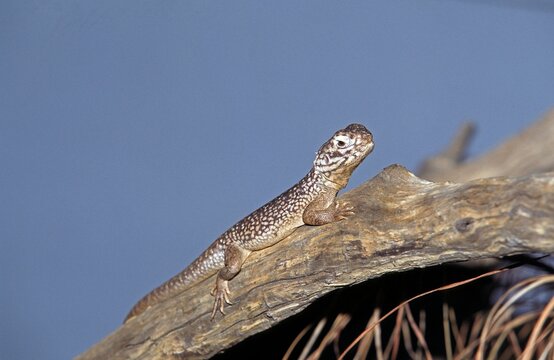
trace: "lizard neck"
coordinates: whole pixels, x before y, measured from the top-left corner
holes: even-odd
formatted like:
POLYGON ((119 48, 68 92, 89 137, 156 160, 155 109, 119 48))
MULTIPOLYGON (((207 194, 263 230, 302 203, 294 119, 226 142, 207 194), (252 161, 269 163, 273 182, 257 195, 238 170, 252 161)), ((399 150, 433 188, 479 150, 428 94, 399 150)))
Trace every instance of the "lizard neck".
POLYGON ((346 187, 350 176, 334 176, 330 173, 322 172, 312 168, 311 173, 312 173, 321 180, 320 181, 324 186, 334 190, 339 191, 346 187))

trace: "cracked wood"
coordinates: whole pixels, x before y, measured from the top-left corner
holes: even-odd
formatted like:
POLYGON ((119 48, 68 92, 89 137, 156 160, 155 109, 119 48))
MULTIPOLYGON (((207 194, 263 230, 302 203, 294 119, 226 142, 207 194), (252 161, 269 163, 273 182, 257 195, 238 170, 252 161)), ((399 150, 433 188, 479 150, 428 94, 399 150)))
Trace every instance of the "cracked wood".
POLYGON ((418 178, 399 165, 392 165, 368 182, 344 195, 341 200, 350 202, 356 209, 356 215, 342 222, 318 227, 302 226, 280 244, 253 254, 245 264, 233 288, 238 304, 230 307, 227 316, 215 322, 210 321, 212 278, 206 281, 123 326, 82 355, 77 359, 131 359, 206 358, 301 311, 316 299, 337 288, 352 285, 388 273, 464 260, 532 252, 554 252, 554 172, 517 178, 496 178, 482 179, 460 184, 450 183, 433 183, 418 178))

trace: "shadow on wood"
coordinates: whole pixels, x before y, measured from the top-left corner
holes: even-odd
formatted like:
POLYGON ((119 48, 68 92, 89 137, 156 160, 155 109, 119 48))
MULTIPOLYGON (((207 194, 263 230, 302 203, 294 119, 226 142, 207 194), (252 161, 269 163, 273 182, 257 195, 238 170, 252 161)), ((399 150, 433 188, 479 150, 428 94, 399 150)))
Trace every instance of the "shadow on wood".
POLYGON ((303 226, 277 245, 252 254, 237 277, 230 284, 235 305, 229 307, 227 315, 210 322, 210 313, 213 300, 209 294, 213 284, 213 277, 176 297, 154 307, 127 323, 83 354, 77 359, 132 359, 207 358, 300 312, 317 299, 335 289, 342 288, 387 274, 452 262, 533 252, 554 252, 554 172, 514 178, 493 178, 476 180, 461 184, 428 182, 417 177, 398 165, 391 165, 371 180, 341 197, 355 206, 356 214, 344 221, 319 227, 303 226))

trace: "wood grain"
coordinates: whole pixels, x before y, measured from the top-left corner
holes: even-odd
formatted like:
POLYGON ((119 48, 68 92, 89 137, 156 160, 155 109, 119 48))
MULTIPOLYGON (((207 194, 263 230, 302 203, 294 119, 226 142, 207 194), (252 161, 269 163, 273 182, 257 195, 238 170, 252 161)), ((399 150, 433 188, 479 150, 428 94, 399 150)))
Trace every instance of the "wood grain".
POLYGON ((481 155, 476 158, 465 161, 464 155, 475 130, 470 123, 464 124, 447 148, 438 154, 425 160, 417 173, 420 177, 434 181, 452 181, 461 182, 479 178, 503 176, 521 176, 533 173, 546 172, 554 170, 554 109, 544 115, 542 119, 536 122, 526 129, 486 153, 481 155))
POLYGON ((315 300, 335 289, 359 283, 389 273, 466 260, 534 252, 554 253, 554 172, 516 177, 487 178, 461 183, 435 183, 420 179, 399 165, 392 165, 375 177, 341 198, 354 204, 356 214, 343 222, 318 227, 303 226, 276 246, 252 254, 237 277, 230 284, 234 305, 227 308, 227 315, 210 322, 210 313, 213 299, 209 294, 214 284, 213 277, 177 297, 152 308, 123 326, 81 355, 76 359, 152 359, 207 358, 301 311, 315 300))

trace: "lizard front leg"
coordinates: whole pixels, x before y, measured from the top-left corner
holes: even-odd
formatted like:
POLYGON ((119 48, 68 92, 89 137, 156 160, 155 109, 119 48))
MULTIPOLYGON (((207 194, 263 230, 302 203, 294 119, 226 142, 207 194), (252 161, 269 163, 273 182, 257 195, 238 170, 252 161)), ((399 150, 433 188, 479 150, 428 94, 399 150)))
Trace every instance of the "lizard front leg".
POLYGON ((304 211, 302 218, 304 223, 310 225, 322 225, 343 220, 354 214, 353 208, 348 202, 340 203, 335 199, 336 193, 325 192, 309 204, 304 211))
POLYGON ((228 285, 228 282, 240 272, 242 265, 251 252, 251 251, 245 249, 236 244, 232 243, 225 249, 225 265, 218 273, 216 280, 216 285, 211 294, 215 297, 211 318, 213 320, 218 309, 224 315, 224 307, 225 303, 231 305, 232 303, 229 298, 230 292, 228 285))

